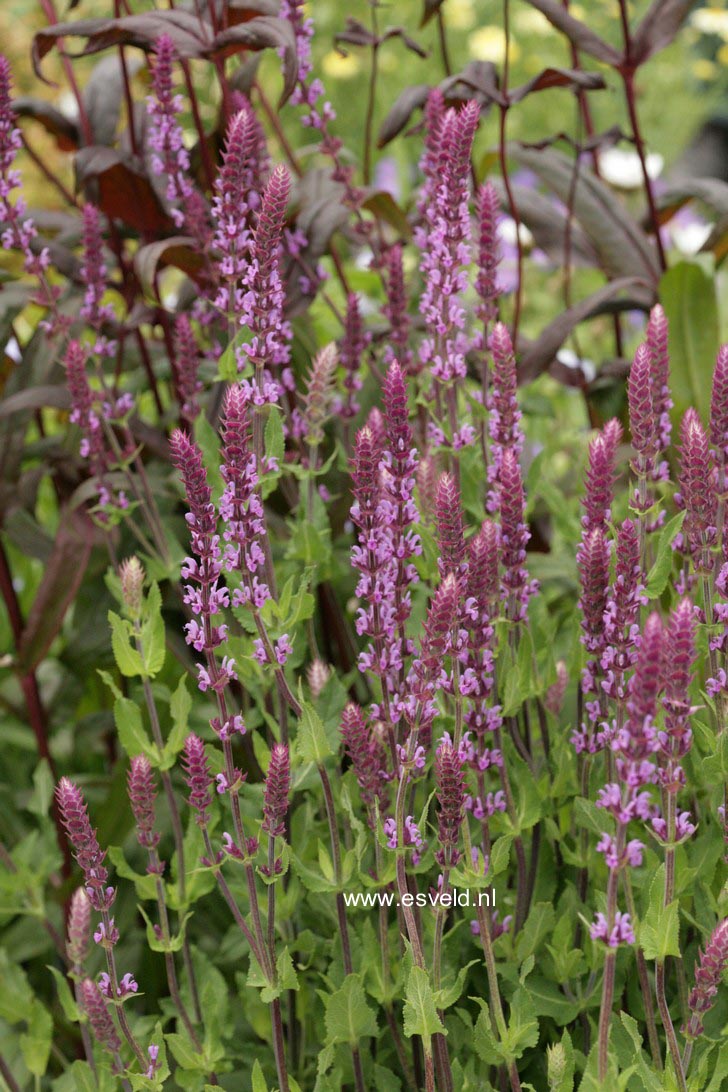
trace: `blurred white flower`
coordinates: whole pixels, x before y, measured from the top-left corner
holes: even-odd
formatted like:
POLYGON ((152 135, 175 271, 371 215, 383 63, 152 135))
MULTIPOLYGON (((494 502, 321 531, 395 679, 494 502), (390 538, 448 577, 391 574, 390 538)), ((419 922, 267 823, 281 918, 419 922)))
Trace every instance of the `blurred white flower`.
POLYGON ((567 348, 561 348, 556 355, 556 359, 560 364, 568 369, 581 372, 586 382, 590 383, 595 379, 597 371, 596 366, 593 361, 578 356, 571 350, 567 348))
POLYGON ((707 7, 694 12, 691 16, 690 21, 692 26, 701 33, 716 35, 728 40, 728 10, 715 7, 707 7))
MULTIPOLYGON (((605 181, 614 186, 626 190, 638 189, 643 183, 643 176, 639 157, 636 151, 614 147, 606 150, 600 154, 599 161, 600 172, 605 181)), ((658 178, 664 166, 664 160, 662 156, 656 153, 649 153, 646 158, 647 173, 650 179, 658 178)))

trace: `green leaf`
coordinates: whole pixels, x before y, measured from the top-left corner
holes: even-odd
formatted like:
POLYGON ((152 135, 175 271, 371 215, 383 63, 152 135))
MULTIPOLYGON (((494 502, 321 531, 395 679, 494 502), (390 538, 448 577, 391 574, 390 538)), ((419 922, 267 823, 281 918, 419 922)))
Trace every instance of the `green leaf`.
POLYGON ((575 1067, 575 1059, 573 1046, 568 1031, 564 1030, 560 1043, 547 1048, 549 1092, 573 1092, 575 1067))
POLYGON ((302 711, 298 724, 296 743, 298 755, 303 763, 311 762, 321 766, 327 757, 333 753, 329 744, 323 722, 313 706, 302 698, 302 688, 299 686, 299 699, 302 711))
POLYGON ((276 406, 271 406, 269 415, 265 427, 265 454, 267 459, 275 459, 280 467, 283 461, 285 452, 285 440, 281 412, 276 406))
POLYGON ((111 638, 112 650, 116 664, 121 674, 127 677, 143 676, 144 672, 144 666, 138 651, 131 645, 132 633, 132 626, 127 620, 123 619, 113 611, 108 611, 108 620, 111 627, 111 638))
POLYGON ((481 960, 472 960, 464 966, 460 968, 455 982, 450 986, 443 987, 435 993, 435 1001, 438 1010, 443 1010, 452 1006, 462 995, 465 978, 470 967, 477 963, 481 960))
POLYGON ((706 369, 712 369, 720 343, 719 321, 715 281, 696 261, 681 261, 665 273, 660 281, 659 294, 669 325, 670 380, 675 409, 675 419, 681 418, 687 407, 694 406, 698 410, 704 422, 708 420, 710 406, 710 383, 706 381, 706 369))
POLYGON ((539 1027, 533 1001, 526 989, 521 987, 514 993, 511 1003, 507 1034, 504 1046, 510 1056, 518 1060, 527 1049, 537 1046, 539 1036, 539 1027))
POLYGON ((407 1038, 417 1034, 428 1043, 434 1033, 448 1034, 437 1013, 434 995, 427 972, 416 965, 410 969, 406 987, 404 1010, 404 1031, 407 1038))
POLYGON ((157 749, 148 738, 142 723, 141 710, 137 704, 126 698, 120 698, 115 701, 114 708, 114 718, 120 742, 127 755, 131 758, 144 753, 158 764, 159 758, 157 749))
POLYGON ((20 1036, 19 1042, 22 1055, 28 1070, 35 1076, 42 1077, 46 1071, 51 1048, 52 1032, 53 1027, 51 1015, 38 1000, 34 998, 28 1021, 28 1029, 26 1033, 20 1036))
POLYGON ((473 1042, 477 1055, 488 1065, 499 1065, 506 1060, 504 1053, 492 1029, 489 1006, 482 999, 478 999, 481 1009, 473 1031, 473 1042))
POLYGON ((516 948, 517 957, 522 963, 531 953, 536 953, 542 941, 551 934, 555 919, 555 911, 551 902, 540 902, 533 906, 523 927, 518 937, 516 948))
POLYGON ((221 464, 219 435, 207 419, 206 414, 202 413, 197 416, 194 425, 194 438, 201 451, 208 482, 212 490, 213 500, 218 500, 223 490, 223 483, 219 468, 221 464))
POLYGON ((107 849, 107 856, 119 877, 130 880, 134 882, 137 895, 140 899, 151 900, 156 900, 157 894, 155 876, 147 873, 141 874, 134 871, 128 863, 120 846, 109 845, 107 849))
POLYGON ((185 1070, 205 1073, 207 1066, 206 1061, 202 1054, 195 1051, 191 1042, 187 1036, 179 1034, 165 1034, 165 1040, 178 1064, 185 1070))
POLYGON ((64 974, 55 967, 47 964, 47 968, 51 973, 55 979, 59 1000, 65 1016, 70 1022, 79 1022, 80 1016, 78 1007, 70 988, 68 980, 64 974))
POLYGON ((638 940, 646 958, 650 960, 663 960, 668 956, 680 956, 679 937, 679 918, 677 901, 673 901, 666 908, 663 904, 665 885, 665 866, 663 862, 657 869, 650 887, 648 910, 640 924, 638 940))
POLYGON ((376 1018, 373 1010, 367 1003, 364 990, 358 975, 352 974, 346 976, 340 989, 328 997, 326 1004, 325 1023, 328 1043, 348 1043, 353 1046, 357 1045, 360 1039, 377 1035, 378 1030, 376 1018))
POLYGON ((251 1077, 252 1081, 251 1088, 251 1092, 268 1092, 268 1087, 263 1075, 259 1060, 256 1059, 253 1066, 251 1077))
POLYGON ((141 641, 145 674, 152 679, 163 667, 166 653, 165 646, 165 630, 161 610, 161 596, 158 584, 153 581, 146 599, 145 612, 146 616, 141 629, 141 641))
POLYGON ((48 814, 54 791, 54 782, 48 759, 41 759, 33 774, 33 781, 34 789, 27 806, 27 810, 41 818, 45 818, 48 814))
POLYGON ((673 562, 672 542, 680 531, 686 515, 685 511, 681 511, 667 523, 660 533, 656 559, 648 575, 646 589, 647 596, 651 599, 657 598, 662 594, 666 587, 672 570, 673 562))
POLYGON ((188 734, 188 719, 192 704, 192 700, 187 690, 186 683, 186 676, 182 674, 177 687, 170 698, 170 713, 173 726, 164 747, 161 765, 161 770, 167 770, 173 766, 177 755, 182 749, 188 734))
POLYGON ((236 350, 250 340, 251 334, 250 330, 247 326, 243 326, 230 341, 219 358, 217 377, 220 381, 237 382, 239 375, 236 350))

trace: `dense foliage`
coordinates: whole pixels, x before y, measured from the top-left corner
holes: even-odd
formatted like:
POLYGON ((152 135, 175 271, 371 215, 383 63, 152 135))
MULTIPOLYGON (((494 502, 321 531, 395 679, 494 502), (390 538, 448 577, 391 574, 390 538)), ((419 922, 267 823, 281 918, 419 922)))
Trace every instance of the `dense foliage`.
POLYGON ((721 1090, 728 1078, 728 999, 721 983, 728 961, 728 525, 728 345, 720 347, 718 292, 725 253, 728 184, 712 177, 657 184, 639 119, 641 69, 680 35, 692 3, 659 0, 633 14, 622 0, 603 34, 559 0, 504 4, 502 64, 473 59, 457 70, 445 1, 425 0, 421 27, 390 26, 376 4, 366 25, 349 16, 335 38, 342 56, 363 55, 370 73, 354 133, 340 123, 316 67, 312 23, 299 0, 214 0, 164 9, 116 3, 114 15, 59 22, 52 0, 42 2, 48 25, 34 36, 32 66, 39 81, 53 55, 68 89, 58 100, 14 95, 9 62, 0 56, 0 224, 5 262, 0 291, 0 537, 2 749, 0 836, 0 1081, 10 1089, 352 1089, 721 1090), (510 7, 526 9, 558 42, 564 63, 512 80, 510 7), (549 97, 557 131, 530 142, 509 139, 518 110, 549 97), (394 44, 421 78, 390 102, 379 59, 394 44), (680 255, 676 227, 700 201, 700 254, 680 255), (601 127, 607 90, 622 102, 628 128, 601 127), (38 125, 58 146, 46 157, 32 142, 38 125), (47 203, 30 209, 23 195, 30 176, 47 203))

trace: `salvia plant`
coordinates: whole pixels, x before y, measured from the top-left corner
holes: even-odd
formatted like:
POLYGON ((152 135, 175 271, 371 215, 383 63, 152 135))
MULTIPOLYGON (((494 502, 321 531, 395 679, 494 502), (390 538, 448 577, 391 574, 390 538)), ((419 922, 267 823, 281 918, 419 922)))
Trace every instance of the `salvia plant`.
POLYGON ((720 216, 698 259, 679 260, 668 228, 692 196, 725 213, 725 182, 655 184, 638 110, 640 68, 674 40, 693 5, 664 0, 605 24, 604 37, 558 0, 503 5, 503 62, 473 61, 455 71, 447 2, 426 0, 419 29, 388 24, 395 11, 373 4, 338 28, 335 56, 364 58, 370 69, 360 134, 338 122, 310 12, 299 0, 222 0, 165 7, 120 2, 100 16, 69 21, 44 0, 45 25, 32 40, 34 78, 48 83, 52 53, 66 92, 40 98, 16 94, 8 61, 0 56, 1 372, 0 523, 3 749, 0 861, 0 1085, 16 1090, 316 1090, 715 1090, 728 1082, 728 887, 728 345, 720 347, 715 268, 728 250, 720 216), (565 56, 516 87, 511 77, 511 7, 526 8, 565 56), (558 131, 537 142, 510 138, 521 103, 553 95, 558 131), (617 142, 632 149, 640 190, 630 203, 610 186, 603 163, 617 142), (423 80, 387 102, 382 56, 422 67, 423 80), (608 87, 626 127, 599 131, 593 102, 608 87))

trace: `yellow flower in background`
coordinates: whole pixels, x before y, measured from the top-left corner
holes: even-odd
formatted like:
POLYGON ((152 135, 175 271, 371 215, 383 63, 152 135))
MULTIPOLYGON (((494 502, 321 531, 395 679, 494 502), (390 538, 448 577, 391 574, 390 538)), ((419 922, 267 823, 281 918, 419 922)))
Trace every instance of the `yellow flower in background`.
POLYGON ((448 27, 452 27, 453 29, 466 30, 470 29, 476 22, 476 16, 474 8, 473 0, 449 0, 445 15, 448 27))
POLYGON ((354 51, 343 57, 339 52, 332 50, 324 56, 321 63, 324 74, 333 79, 347 80, 355 77, 361 69, 361 60, 354 51))
POLYGON ((715 78, 719 67, 715 63, 707 58, 697 58, 692 65, 692 71, 695 78, 705 81, 709 81, 715 78))
MULTIPOLYGON (((468 40, 468 47, 471 57, 477 60, 499 63, 503 61, 505 56, 505 45, 506 41, 503 29, 497 26, 484 26, 472 33, 468 40)), ((517 45, 511 38, 509 54, 511 61, 516 60, 521 53, 517 45)))
POLYGON ((728 66, 728 44, 723 44, 717 52, 716 57, 719 64, 723 66, 728 66))
POLYGON ((521 10, 515 15, 514 22, 515 27, 519 32, 543 35, 555 33, 554 28, 547 18, 539 11, 535 9, 521 10))

